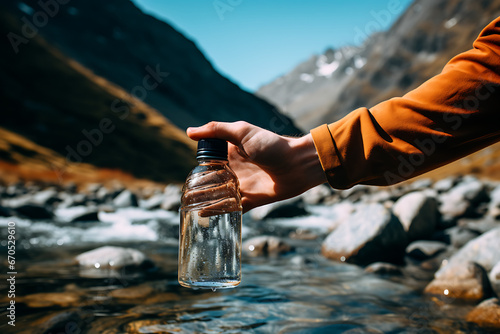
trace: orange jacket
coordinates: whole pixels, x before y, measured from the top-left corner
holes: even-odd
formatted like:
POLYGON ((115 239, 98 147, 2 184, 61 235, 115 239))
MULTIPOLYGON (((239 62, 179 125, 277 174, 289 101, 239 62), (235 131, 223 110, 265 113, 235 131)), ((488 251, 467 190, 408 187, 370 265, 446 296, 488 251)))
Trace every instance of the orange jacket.
POLYGON ((348 188, 356 184, 381 185, 393 184, 446 164, 492 144, 500 140, 500 16, 485 28, 474 43, 472 49, 453 58, 444 68, 442 73, 432 78, 414 90, 399 98, 394 98, 381 103, 370 109, 362 108, 355 110, 342 119, 332 124, 319 126, 311 131, 321 164, 332 187, 342 189, 348 188))

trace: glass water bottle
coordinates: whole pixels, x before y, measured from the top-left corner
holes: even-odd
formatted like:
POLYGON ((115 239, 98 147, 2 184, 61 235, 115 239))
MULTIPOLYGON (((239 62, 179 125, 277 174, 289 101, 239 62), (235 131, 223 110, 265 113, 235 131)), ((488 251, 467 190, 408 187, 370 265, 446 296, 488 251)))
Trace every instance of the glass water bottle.
POLYGON ((178 280, 182 286, 192 288, 209 288, 214 289, 237 287, 241 280, 241 230, 242 210, 238 179, 227 163, 228 146, 226 141, 218 139, 203 139, 198 142, 197 158, 199 165, 190 172, 183 188, 181 203, 181 215, 179 245, 179 257, 178 280))

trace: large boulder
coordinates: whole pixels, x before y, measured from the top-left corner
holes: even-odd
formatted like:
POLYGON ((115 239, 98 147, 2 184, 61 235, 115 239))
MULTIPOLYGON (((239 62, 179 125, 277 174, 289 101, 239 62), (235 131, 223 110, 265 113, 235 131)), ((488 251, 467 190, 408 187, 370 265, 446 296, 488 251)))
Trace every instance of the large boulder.
POLYGON ((413 192, 403 196, 394 203, 393 212, 399 219, 405 230, 410 240, 416 240, 429 238, 432 234, 434 232, 438 216, 437 206, 437 202, 435 198, 428 196, 422 192, 413 192))
POLYGON ((377 261, 400 262, 404 255, 404 251, 407 244, 407 236, 403 227, 396 217, 387 209, 382 204, 366 204, 357 206, 357 211, 353 214, 335 230, 329 234, 322 244, 322 254, 328 258, 336 260, 345 261, 360 264, 368 264, 377 261))
POLYGON ((466 262, 461 265, 460 275, 455 276, 450 274, 445 276, 443 275, 438 276, 426 286, 425 291, 426 294, 442 296, 459 299, 466 301, 479 301, 496 295, 489 281, 486 270, 478 264, 473 262, 466 262))
POLYGON ((492 298, 482 302, 471 311, 467 315, 466 319, 468 322, 472 322, 482 327, 500 329, 500 300, 497 298, 492 298))
POLYGON ((476 262, 489 271, 500 261, 500 226, 470 241, 461 249, 450 258, 447 264, 440 269, 435 274, 436 278, 456 277, 457 278, 469 276, 469 271, 466 265, 469 262, 476 262))

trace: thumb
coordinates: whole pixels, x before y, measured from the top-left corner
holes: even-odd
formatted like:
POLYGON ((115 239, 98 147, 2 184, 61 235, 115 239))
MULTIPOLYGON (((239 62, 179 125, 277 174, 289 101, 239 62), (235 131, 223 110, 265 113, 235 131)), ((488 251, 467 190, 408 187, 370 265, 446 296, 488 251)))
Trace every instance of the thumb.
POLYGON ((189 137, 194 140, 199 140, 205 138, 217 138, 222 139, 228 141, 237 146, 239 146, 244 137, 256 127, 244 121, 232 122, 217 122, 213 121, 199 127, 192 127, 188 128, 186 132, 189 137))

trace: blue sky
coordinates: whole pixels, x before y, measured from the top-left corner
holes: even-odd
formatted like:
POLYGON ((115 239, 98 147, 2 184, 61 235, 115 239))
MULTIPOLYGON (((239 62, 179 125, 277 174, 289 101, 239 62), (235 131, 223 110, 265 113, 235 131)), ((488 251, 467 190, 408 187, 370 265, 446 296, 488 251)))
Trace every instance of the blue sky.
POLYGON ((133 0, 142 10, 171 24, 186 36, 194 41, 217 70, 248 91, 254 91, 260 86, 291 70, 294 66, 329 47, 335 48, 347 45, 359 45, 361 40, 375 30, 387 29, 411 3, 413 0, 353 0, 349 1, 325 0, 145 0, 133 0))

